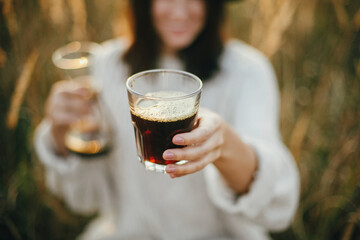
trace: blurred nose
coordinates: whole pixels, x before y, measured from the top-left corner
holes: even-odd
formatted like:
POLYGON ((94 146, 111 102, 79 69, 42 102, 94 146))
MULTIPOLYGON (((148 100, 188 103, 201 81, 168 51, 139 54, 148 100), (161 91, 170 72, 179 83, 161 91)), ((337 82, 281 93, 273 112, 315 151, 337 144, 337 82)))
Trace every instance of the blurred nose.
POLYGON ((174 4, 172 5, 172 9, 171 14, 173 18, 178 19, 183 19, 187 18, 188 12, 188 10, 187 1, 181 0, 174 0, 174 4))

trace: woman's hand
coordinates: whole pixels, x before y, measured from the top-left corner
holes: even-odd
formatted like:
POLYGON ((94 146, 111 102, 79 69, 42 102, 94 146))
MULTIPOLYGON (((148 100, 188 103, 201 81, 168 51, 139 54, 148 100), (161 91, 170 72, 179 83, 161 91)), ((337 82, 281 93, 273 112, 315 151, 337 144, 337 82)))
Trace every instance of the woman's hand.
POLYGON ((196 172, 202 169, 209 164, 217 160, 221 155, 222 147, 224 142, 223 131, 223 121, 221 117, 212 111, 205 109, 200 109, 198 113, 198 126, 190 132, 186 133, 178 134, 173 137, 173 143, 177 145, 185 145, 185 148, 169 149, 164 152, 163 157, 166 160, 188 160, 186 164, 182 165, 168 164, 165 171, 173 178, 182 176, 196 172))
POLYGON ((179 145, 184 145, 184 148, 170 149, 166 150, 163 154, 164 160, 187 160, 188 162, 182 165, 170 164, 166 166, 166 171, 171 178, 179 177, 199 171, 211 163, 218 169, 226 181, 229 187, 233 189, 235 193, 243 193, 248 190, 254 174, 257 168, 257 159, 255 153, 252 148, 245 144, 231 128, 218 114, 206 109, 200 109, 198 113, 198 126, 190 132, 178 134, 173 137, 173 143, 179 145))
POLYGON ((62 155, 66 155, 68 152, 64 144, 64 138, 65 134, 71 125, 79 120, 83 116, 87 114, 90 108, 89 96, 91 95, 91 90, 87 87, 73 81, 67 81, 66 80, 57 82, 53 85, 48 98, 46 102, 45 108, 45 112, 46 116, 51 122, 51 130, 56 147, 57 152, 62 155))

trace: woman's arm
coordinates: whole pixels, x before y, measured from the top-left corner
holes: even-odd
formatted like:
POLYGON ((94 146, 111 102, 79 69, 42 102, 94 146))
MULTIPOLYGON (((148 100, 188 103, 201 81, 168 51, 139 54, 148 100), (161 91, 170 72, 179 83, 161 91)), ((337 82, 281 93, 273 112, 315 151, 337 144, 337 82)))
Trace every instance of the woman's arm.
POLYGON ((247 191, 257 167, 257 161, 256 156, 252 148, 245 144, 231 128, 219 115, 206 109, 200 109, 199 114, 199 126, 190 133, 178 134, 173 140, 174 143, 180 145, 186 145, 187 147, 180 149, 172 149, 164 152, 164 157, 168 160, 180 160, 185 159, 190 161, 186 164, 181 166, 175 165, 168 165, 166 171, 172 178, 186 175, 201 170, 210 163, 214 163, 217 168, 233 191, 238 194, 243 193, 247 191))
POLYGON ((111 207, 110 197, 113 192, 110 188, 111 186, 109 177, 110 177, 108 162, 109 162, 109 156, 104 156, 94 157, 90 160, 80 156, 70 153, 65 156, 60 154, 57 150, 55 140, 51 132, 51 123, 48 119, 44 119, 36 129, 34 137, 34 145, 38 158, 45 168, 45 176, 46 184, 51 193, 65 201, 69 208, 76 212, 83 214, 92 214, 98 211, 104 212, 111 207))
MULTIPOLYGON (((240 46, 236 56, 248 56, 241 59, 237 62, 232 58, 228 58, 224 65, 228 74, 220 77, 230 77, 229 102, 224 104, 222 112, 227 111, 227 122, 218 114, 208 110, 200 109, 199 114, 200 121, 197 128, 190 132, 177 135, 173 138, 173 143, 187 145, 181 149, 170 149, 164 152, 164 158, 176 160, 185 159, 189 162, 180 166, 173 164, 167 166, 167 171, 172 178, 192 173, 204 168, 207 186, 210 198, 227 215, 225 216, 235 222, 244 216, 270 230, 280 230, 288 226, 296 210, 299 194, 299 176, 295 161, 282 141, 279 126, 279 95, 277 81, 271 65, 266 58, 252 49, 240 46)), ((217 97, 221 98, 220 93, 217 97)))
POLYGON ((222 149, 220 157, 214 162, 214 165, 219 171, 225 180, 228 186, 237 194, 242 194, 249 191, 250 186, 255 177, 255 173, 258 167, 258 161, 257 157, 253 148, 249 146, 242 141, 231 127, 226 123, 222 120, 221 125, 223 137, 225 140, 222 149), (239 171, 241 168, 241 172, 239 171))

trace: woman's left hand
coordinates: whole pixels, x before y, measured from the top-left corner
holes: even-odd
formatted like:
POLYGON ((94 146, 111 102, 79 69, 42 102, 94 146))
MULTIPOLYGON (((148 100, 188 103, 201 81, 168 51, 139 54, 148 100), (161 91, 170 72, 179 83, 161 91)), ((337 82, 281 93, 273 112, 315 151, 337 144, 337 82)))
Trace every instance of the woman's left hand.
POLYGON ((188 162, 182 165, 170 164, 166 166, 166 171, 171 178, 179 177, 196 172, 204 168, 204 167, 220 158, 224 141, 223 127, 224 121, 219 115, 207 109, 201 108, 198 113, 198 126, 190 132, 178 134, 173 137, 173 144, 186 146, 184 148, 170 149, 166 150, 163 154, 163 158, 166 160, 173 160, 178 161, 183 160, 187 160, 188 162))

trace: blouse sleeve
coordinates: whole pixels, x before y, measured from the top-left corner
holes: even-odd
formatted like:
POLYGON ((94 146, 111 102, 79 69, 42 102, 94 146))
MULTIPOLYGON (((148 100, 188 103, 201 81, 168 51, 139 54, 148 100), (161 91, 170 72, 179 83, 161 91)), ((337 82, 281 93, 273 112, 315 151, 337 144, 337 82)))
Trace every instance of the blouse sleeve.
POLYGON ((257 52, 251 52, 255 56, 237 69, 246 68, 245 74, 239 74, 238 81, 242 84, 234 83, 233 98, 235 102, 232 108, 234 112, 232 126, 242 140, 255 150, 259 162, 257 171, 249 191, 245 194, 238 196, 226 185, 220 174, 213 165, 209 165, 205 171, 209 195, 215 204, 226 213, 228 218, 232 218, 235 223, 238 216, 243 216, 271 231, 282 230, 289 226, 297 207, 299 195, 299 179, 297 167, 291 154, 282 142, 279 127, 279 97, 277 81, 271 65, 267 59, 257 52))
POLYGON ((45 176, 47 186, 51 192, 65 201, 69 208, 76 212, 84 214, 91 214, 97 211, 106 211, 110 204, 110 182, 107 165, 109 160, 104 157, 91 157, 91 159, 87 159, 74 154, 70 154, 65 157, 57 155, 54 150, 53 140, 50 131, 50 122, 44 119, 35 131, 35 149, 38 155, 39 159, 45 166, 45 176))
MULTIPOLYGON (((112 152, 105 155, 96 156, 92 156, 91 159, 74 154, 70 154, 65 157, 57 155, 54 150, 54 146, 52 136, 50 132, 50 121, 45 118, 37 128, 35 134, 35 149, 38 155, 40 161, 44 164, 46 173, 46 183, 50 191, 64 200, 71 209, 77 212, 87 214, 97 211, 110 211, 111 205, 112 194, 115 194, 112 188, 113 183, 110 172, 111 156, 112 152)), ((104 81, 104 75, 108 69, 106 65, 112 59, 108 56, 118 56, 118 51, 113 50, 119 45, 119 40, 104 43, 102 50, 98 52, 94 61, 93 76, 94 86, 101 91, 110 84, 104 81)))
MULTIPOLYGON (((115 197, 114 183, 111 172, 111 165, 116 153, 115 149, 104 155, 92 156, 91 159, 74 154, 70 154, 65 157, 57 155, 54 150, 54 146, 52 136, 50 129, 51 124, 49 120, 44 119, 35 131, 35 149, 38 155, 40 161, 44 164, 46 173, 46 183, 50 191, 59 197, 61 197, 73 211, 86 214, 94 213, 95 211, 106 212, 112 211, 112 202, 115 197)), ((95 56, 92 70, 94 87, 101 91, 108 91, 113 88, 109 82, 112 80, 109 68, 113 71, 117 66, 119 53, 127 46, 125 40, 115 39, 103 43, 101 48, 95 56), (109 67, 109 64, 114 67, 109 67)), ((116 136, 113 139, 113 145, 116 145, 116 136)))

